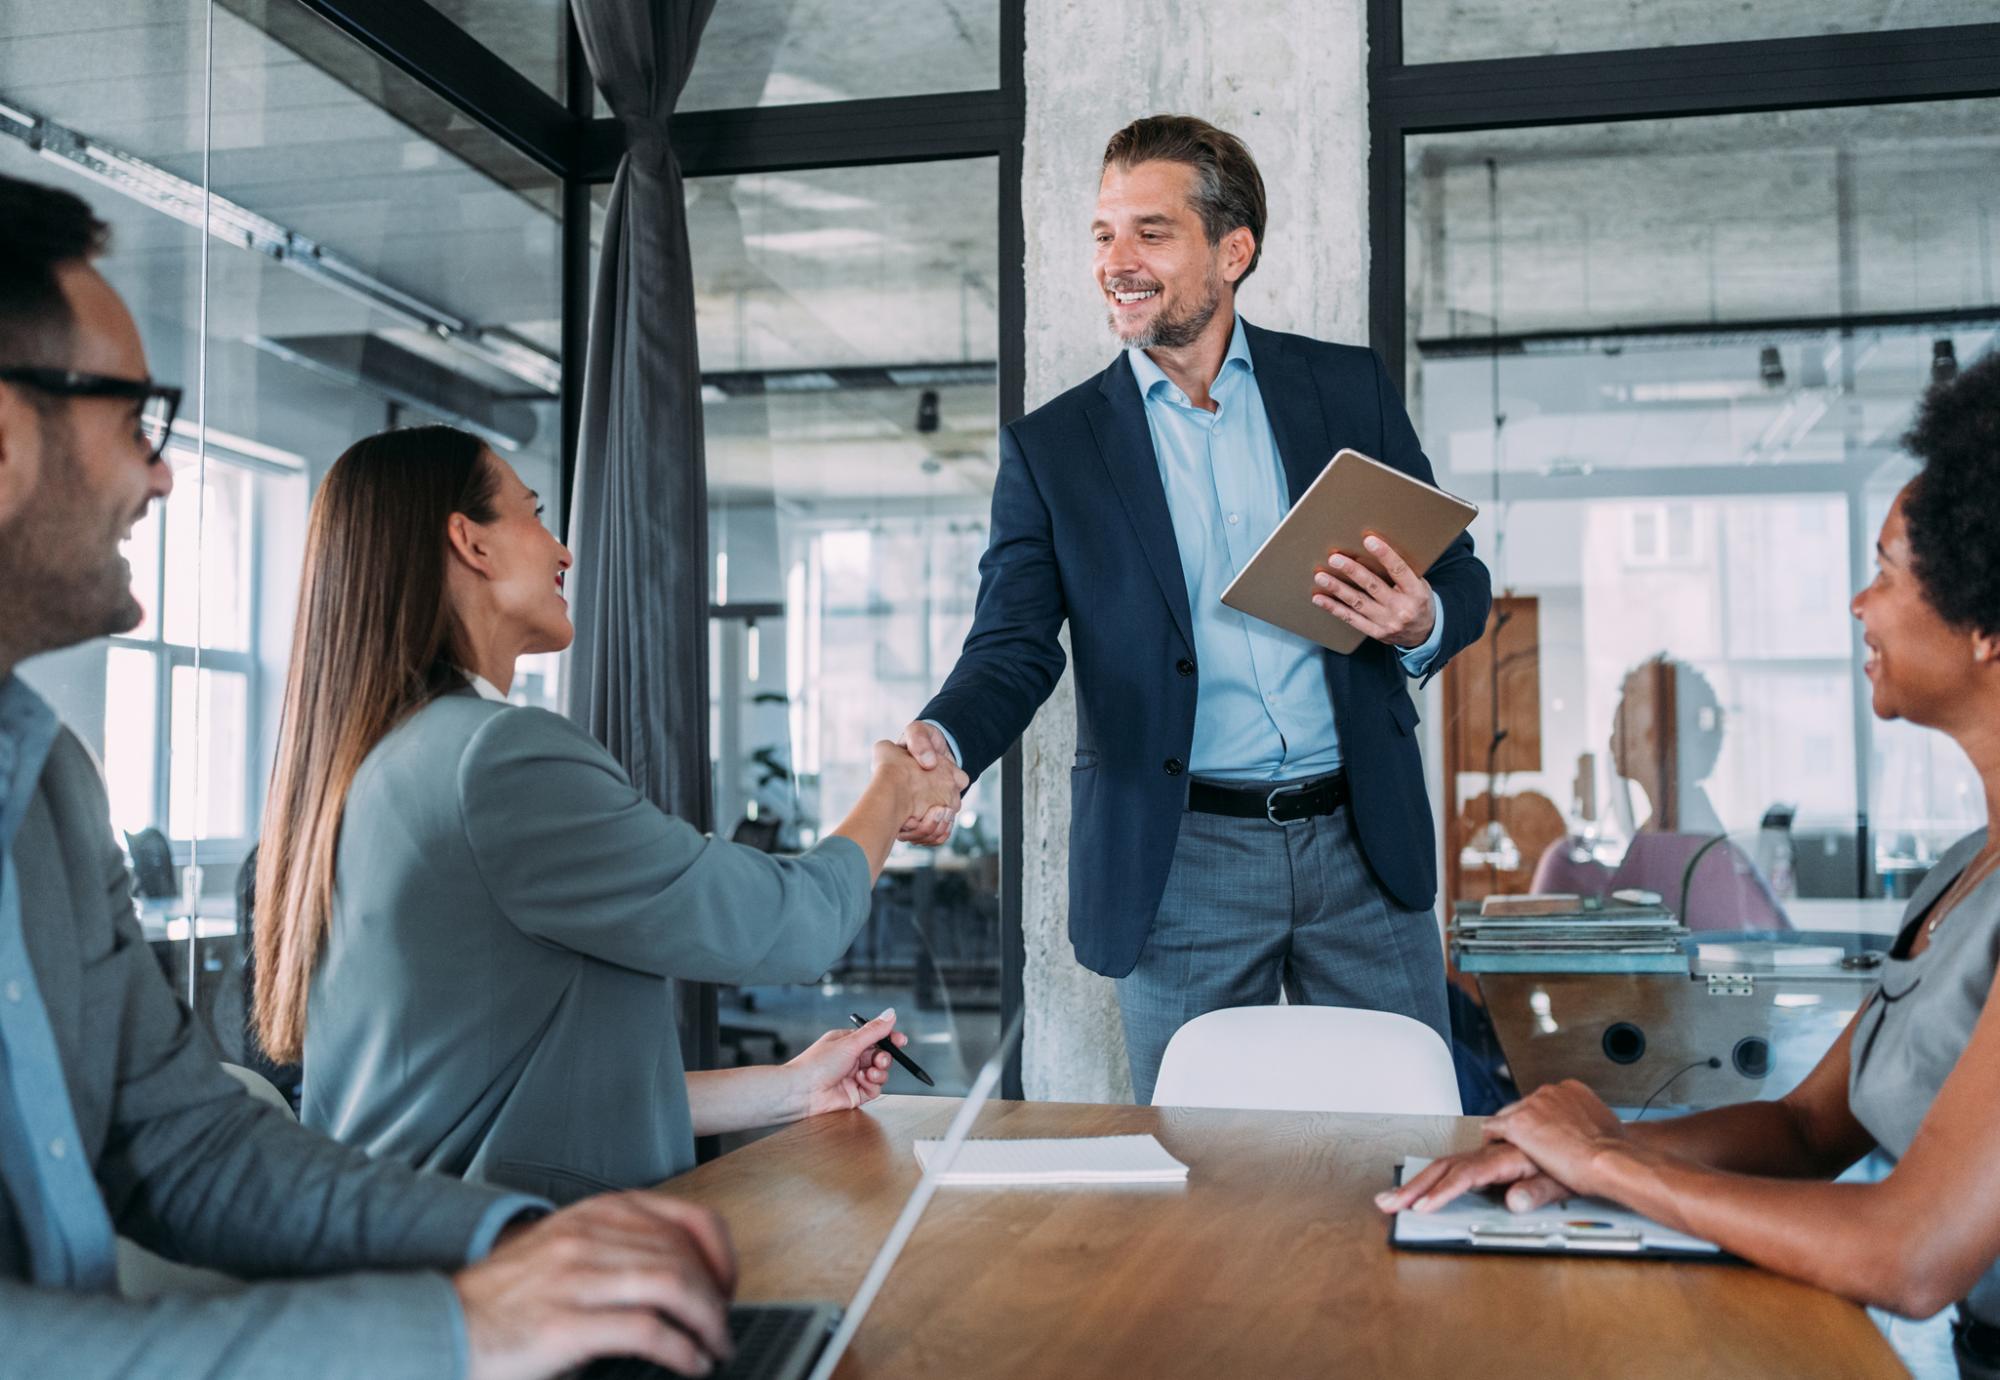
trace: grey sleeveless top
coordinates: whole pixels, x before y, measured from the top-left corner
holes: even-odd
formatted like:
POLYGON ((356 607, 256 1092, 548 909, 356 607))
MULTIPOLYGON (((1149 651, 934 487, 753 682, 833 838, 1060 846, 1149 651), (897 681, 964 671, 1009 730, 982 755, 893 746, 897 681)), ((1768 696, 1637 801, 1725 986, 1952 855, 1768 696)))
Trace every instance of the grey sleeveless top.
MULTIPOLYGON (((1883 971, 1881 981, 1857 1026, 1851 1052, 1849 1109, 1887 1155, 1898 1161, 1905 1154, 1942 1085, 1966 1047, 1987 1002, 2000 958, 2000 871, 1987 877, 1942 920, 1928 947, 1914 957, 1903 957, 1932 906, 1985 844, 1987 832, 1982 829, 1956 843, 1927 874, 1905 911, 1905 926, 1883 971)), ((2000 1262, 1977 1281, 1965 1301, 1982 1321, 2000 1321, 2000 1262)))

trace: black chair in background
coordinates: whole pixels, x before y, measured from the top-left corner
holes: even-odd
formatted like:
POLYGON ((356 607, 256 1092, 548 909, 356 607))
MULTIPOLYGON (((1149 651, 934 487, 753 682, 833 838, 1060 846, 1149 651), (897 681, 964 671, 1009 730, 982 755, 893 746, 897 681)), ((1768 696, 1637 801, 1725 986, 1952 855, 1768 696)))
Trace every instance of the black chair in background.
POLYGON ((153 899, 163 899, 175 897, 178 891, 170 847, 162 831, 153 826, 136 832, 126 831, 124 837, 133 872, 135 888, 140 897, 153 899))

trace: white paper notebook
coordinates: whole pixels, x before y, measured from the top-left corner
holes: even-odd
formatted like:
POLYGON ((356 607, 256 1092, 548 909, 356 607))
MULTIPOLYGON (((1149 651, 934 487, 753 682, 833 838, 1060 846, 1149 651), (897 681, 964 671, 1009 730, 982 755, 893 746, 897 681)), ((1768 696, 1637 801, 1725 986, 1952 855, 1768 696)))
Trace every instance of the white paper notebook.
MULTIPOLYGON (((1185 1182, 1189 1167, 1171 1156, 1151 1134, 1051 1139, 974 1139, 966 1141, 951 1169, 939 1181, 949 1185, 1131 1184, 1185 1182)), ((919 1164, 925 1167, 941 1141, 917 1140, 913 1145, 919 1164)))

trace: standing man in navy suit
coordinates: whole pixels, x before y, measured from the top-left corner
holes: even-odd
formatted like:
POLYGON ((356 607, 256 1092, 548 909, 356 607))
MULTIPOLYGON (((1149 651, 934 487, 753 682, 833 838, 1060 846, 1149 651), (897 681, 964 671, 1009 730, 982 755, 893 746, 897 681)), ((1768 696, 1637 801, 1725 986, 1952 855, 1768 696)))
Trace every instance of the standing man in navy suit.
MULTIPOLYGON (((1375 1008, 1415 1017, 1449 1038, 1435 903, 1434 837, 1407 679, 1433 674, 1485 629, 1491 578, 1463 535, 1424 573, 1371 537, 1389 581, 1338 555, 1316 574, 1315 605, 1370 639, 1345 656, 1221 605, 1220 596, 1335 452, 1349 446, 1428 482, 1433 473, 1381 360, 1372 351, 1262 330, 1236 315, 1237 290, 1259 262, 1266 219, 1262 177, 1240 140, 1194 117, 1153 116, 1119 131, 1106 149, 1094 224, 1096 285, 1123 351, 1105 371, 1004 429, 974 624, 955 669, 903 738, 927 768, 955 759, 977 777, 1024 731, 1064 670, 1058 631, 1067 620, 1075 659, 1078 750, 1073 774, 1069 930, 1079 961, 1116 981, 1137 1100, 1149 1103, 1166 1043, 1183 1023, 1212 1009, 1276 1001, 1375 1008)), ((905 838, 941 843, 950 821, 938 813, 906 824, 905 838)))

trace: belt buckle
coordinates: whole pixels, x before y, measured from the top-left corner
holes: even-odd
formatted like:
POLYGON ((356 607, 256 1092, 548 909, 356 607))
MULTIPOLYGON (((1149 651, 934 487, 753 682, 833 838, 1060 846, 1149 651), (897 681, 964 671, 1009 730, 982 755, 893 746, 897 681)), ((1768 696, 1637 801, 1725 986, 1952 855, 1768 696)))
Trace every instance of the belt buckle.
POLYGON ((1296 819, 1282 820, 1277 817, 1275 811, 1280 796, 1295 795, 1303 795, 1310 787, 1310 782, 1273 788, 1266 796, 1266 817, 1269 822, 1281 828, 1305 822, 1306 816, 1302 816, 1296 819))

